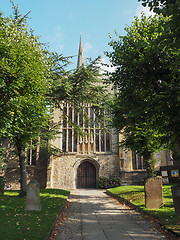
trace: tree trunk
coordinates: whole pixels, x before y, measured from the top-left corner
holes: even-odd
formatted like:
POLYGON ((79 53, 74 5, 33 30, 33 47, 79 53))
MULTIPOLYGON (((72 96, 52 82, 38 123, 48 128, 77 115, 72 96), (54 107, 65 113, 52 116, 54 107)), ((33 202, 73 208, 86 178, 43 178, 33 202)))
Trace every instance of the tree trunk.
POLYGON ((26 161, 25 157, 24 152, 21 141, 20 139, 16 139, 16 145, 18 152, 20 167, 20 196, 24 196, 26 195, 27 187, 27 180, 26 165, 26 161))
POLYGON ((176 164, 180 164, 180 141, 177 141, 176 147, 173 153, 173 163, 176 164))
POLYGON ((147 178, 149 178, 153 176, 153 171, 152 160, 150 159, 145 159, 145 164, 147 176, 147 178))

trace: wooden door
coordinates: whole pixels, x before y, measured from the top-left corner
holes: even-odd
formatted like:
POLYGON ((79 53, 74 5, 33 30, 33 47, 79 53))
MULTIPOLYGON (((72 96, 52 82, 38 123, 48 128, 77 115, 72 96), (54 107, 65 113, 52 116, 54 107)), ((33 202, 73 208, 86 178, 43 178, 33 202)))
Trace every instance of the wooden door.
POLYGON ((84 162, 79 165, 77 172, 77 188, 95 188, 96 186, 96 170, 95 166, 91 163, 87 161, 88 162, 84 162))

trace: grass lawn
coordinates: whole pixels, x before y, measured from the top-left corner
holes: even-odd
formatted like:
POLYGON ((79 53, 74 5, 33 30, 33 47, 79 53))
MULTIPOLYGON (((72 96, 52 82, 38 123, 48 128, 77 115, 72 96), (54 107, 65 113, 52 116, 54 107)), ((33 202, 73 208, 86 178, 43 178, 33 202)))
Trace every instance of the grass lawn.
POLYGON ((133 204, 139 207, 143 210, 159 219, 160 223, 166 227, 166 228, 170 229, 179 234, 180 234, 180 216, 176 216, 175 214, 171 190, 171 186, 167 185, 169 186, 163 186, 163 205, 164 206, 159 209, 149 209, 145 208, 145 203, 144 186, 123 186, 115 188, 109 189, 107 191, 118 196, 127 200, 133 204))
POLYGON ((0 238, 4 240, 33 240, 31 239, 39 240, 47 239, 46 238, 56 218, 64 204, 67 197, 70 191, 55 189, 44 189, 40 191, 40 198, 42 207, 42 211, 24 211, 25 203, 25 197, 19 197, 19 191, 5 191, 4 196, 0 196, 0 238))

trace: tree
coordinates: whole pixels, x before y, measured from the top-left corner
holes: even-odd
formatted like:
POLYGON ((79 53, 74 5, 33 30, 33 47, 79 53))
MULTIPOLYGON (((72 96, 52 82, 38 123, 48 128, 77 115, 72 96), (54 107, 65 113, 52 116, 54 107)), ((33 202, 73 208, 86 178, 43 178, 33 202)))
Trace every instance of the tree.
POLYGON ((0 107, 0 135, 1 141, 8 138, 13 142, 16 147, 19 156, 21 180, 21 195, 24 195, 26 191, 26 168, 25 151, 27 146, 32 139, 36 139, 40 133, 41 129, 47 125, 49 120, 48 105, 47 95, 51 86, 50 75, 50 64, 48 55, 42 44, 36 36, 34 36, 32 31, 26 23, 26 14, 23 18, 20 14, 17 7, 13 5, 14 13, 14 17, 4 17, 1 13, 0 22, 0 36, 1 40, 0 45, 0 96, 1 100, 0 107))
POLYGON ((102 97, 104 101, 108 96, 107 88, 108 86, 103 80, 101 74, 100 76, 99 71, 98 62, 99 58, 92 61, 89 62, 91 63, 87 63, 87 66, 82 66, 71 73, 69 73, 68 76, 66 71, 65 76, 58 78, 56 84, 55 82, 56 87, 55 85, 54 97, 52 96, 56 104, 61 103, 62 100, 64 100, 75 103, 74 104, 76 108, 77 107, 82 103, 92 103, 94 107, 100 105, 101 105, 101 108, 103 104, 102 97))
POLYGON ((150 8, 151 11, 153 8, 153 11, 159 14, 161 13, 165 16, 176 15, 177 14, 179 10, 180 4, 178 0, 140 0, 143 2, 142 4, 144 7, 148 5, 150 8))
POLYGON ((97 75, 97 68, 93 63, 72 73, 63 70, 68 63, 68 59, 56 53, 48 53, 43 44, 40 42, 38 37, 34 36, 33 32, 28 25, 26 21, 28 15, 22 16, 19 12, 18 8, 12 1, 14 12, 14 17, 6 18, 1 13, 0 22, 0 37, 2 40, 0 43, 0 96, 1 100, 0 107, 0 138, 1 142, 8 138, 15 146, 17 150, 17 154, 19 158, 20 168, 21 195, 26 194, 26 163, 25 152, 27 148, 33 140, 37 140, 40 134, 47 144, 47 137, 51 138, 57 133, 56 129, 49 128, 50 112, 51 105, 61 106, 62 101, 72 102, 77 109, 82 108, 81 104, 85 102, 90 102, 99 110, 99 99, 107 99, 108 93, 105 94, 105 87, 96 85, 99 81, 97 75))
POLYGON ((167 30, 167 23, 172 19, 161 15, 147 18, 143 14, 141 21, 137 17, 130 27, 125 28, 127 36, 116 36, 119 38, 115 41, 110 35, 111 39, 110 45, 114 50, 107 54, 116 70, 111 74, 110 78, 117 89, 113 109, 114 126, 125 134, 124 145, 138 151, 142 155, 147 155, 145 160, 149 166, 149 159, 154 151, 159 150, 161 146, 167 146, 173 150, 177 145, 180 150, 180 122, 179 75, 179 65, 177 65, 179 54, 179 49, 175 46, 170 48, 161 40, 166 37, 164 35, 167 31, 171 32, 170 26, 167 30))
POLYGON ((180 4, 179 0, 141 0, 143 1, 142 5, 145 6, 149 6, 151 11, 152 10, 158 14, 163 14, 163 16, 171 16, 171 20, 168 23, 172 31, 170 41, 169 43, 171 43, 171 39, 173 38, 177 38, 176 39, 175 43, 177 47, 178 46, 180 45, 180 24, 179 26, 180 18, 180 4))
MULTIPOLYGON (((86 115, 86 111, 81 111, 86 108, 86 104, 91 104, 91 108, 92 108, 96 111, 97 121, 103 121, 106 117, 104 113, 108 108, 109 103, 112 96, 109 90, 108 91, 109 86, 102 77, 99 72, 99 68, 98 64, 100 59, 99 57, 93 61, 90 60, 88 63, 73 71, 69 72, 62 72, 61 70, 62 64, 56 64, 60 61, 56 54, 56 59, 58 60, 55 65, 56 66, 53 72, 53 86, 52 91, 50 97, 54 103, 54 107, 55 106, 63 110, 62 100, 72 105, 76 112, 81 112, 81 116, 86 118, 89 122, 88 116, 86 115)), ((73 123, 79 134, 85 134, 80 127, 74 123, 73 123)))

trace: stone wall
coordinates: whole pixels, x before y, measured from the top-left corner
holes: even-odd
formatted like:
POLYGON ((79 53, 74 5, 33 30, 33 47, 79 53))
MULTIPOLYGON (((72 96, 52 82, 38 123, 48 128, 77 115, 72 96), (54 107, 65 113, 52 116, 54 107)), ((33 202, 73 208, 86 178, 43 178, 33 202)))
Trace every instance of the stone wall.
MULTIPOLYGON (((27 184, 29 183, 31 179, 36 179, 39 184, 40 184, 40 188, 46 188, 47 178, 47 168, 43 167, 40 168, 35 166, 27 166, 27 184)), ((6 178, 7 182, 10 182, 12 191, 13 190, 19 190, 20 188, 20 168, 18 167, 14 168, 8 168, 5 170, 5 174, 4 174, 6 178)))
POLYGON ((146 178, 146 171, 136 170, 138 171, 121 171, 120 173, 120 177, 123 185, 143 185, 146 178))
POLYGON ((77 178, 77 171, 78 167, 82 162, 87 161, 91 162, 95 166, 96 170, 96 179, 100 176, 107 176, 105 177, 114 176, 119 176, 119 160, 118 155, 108 154, 103 154, 83 155, 79 155, 70 154, 60 157, 54 157, 51 161, 50 165, 48 169, 50 174, 49 181, 47 184, 47 187, 54 188, 74 189, 76 188, 77 178))
MULTIPOLYGON (((132 156, 131 151, 124 149, 118 147, 118 142, 121 141, 121 136, 118 137, 117 133, 113 129, 112 134, 112 152, 103 153, 83 154, 73 153, 65 154, 60 157, 53 156, 49 157, 47 152, 39 150, 39 156, 36 162, 36 166, 27 166, 27 184, 33 178, 37 180, 40 185, 40 188, 55 188, 72 189, 76 188, 77 182, 77 170, 80 164, 85 161, 89 161, 95 166, 96 170, 96 178, 103 176, 107 177, 114 176, 120 176, 123 183, 126 184, 143 184, 146 175, 144 170, 132 170, 132 156)), ((11 183, 12 189, 20 189, 20 181, 19 183, 20 175, 19 163, 16 157, 12 156, 8 156, 9 161, 5 174, 7 181, 11 183)), ((167 160, 170 159, 166 152, 162 152, 155 154, 154 159, 156 157, 157 161, 154 167, 157 169, 161 166, 167 164, 167 160)), ((58 148, 60 140, 57 138, 54 145, 58 148)))
MULTIPOLYGON (((37 158, 36 162, 36 166, 32 165, 28 165, 26 166, 27 172, 27 185, 31 179, 36 179, 40 185, 40 188, 46 188, 47 180, 47 169, 48 161, 49 157, 47 152, 42 149, 39 152, 38 158, 37 158)), ((12 156, 12 157, 8 159, 7 166, 7 167, 2 174, 3 175, 6 177, 7 182, 10 182, 12 191, 13 190, 19 190, 20 188, 20 172, 19 161, 17 157, 16 156, 12 156)))

